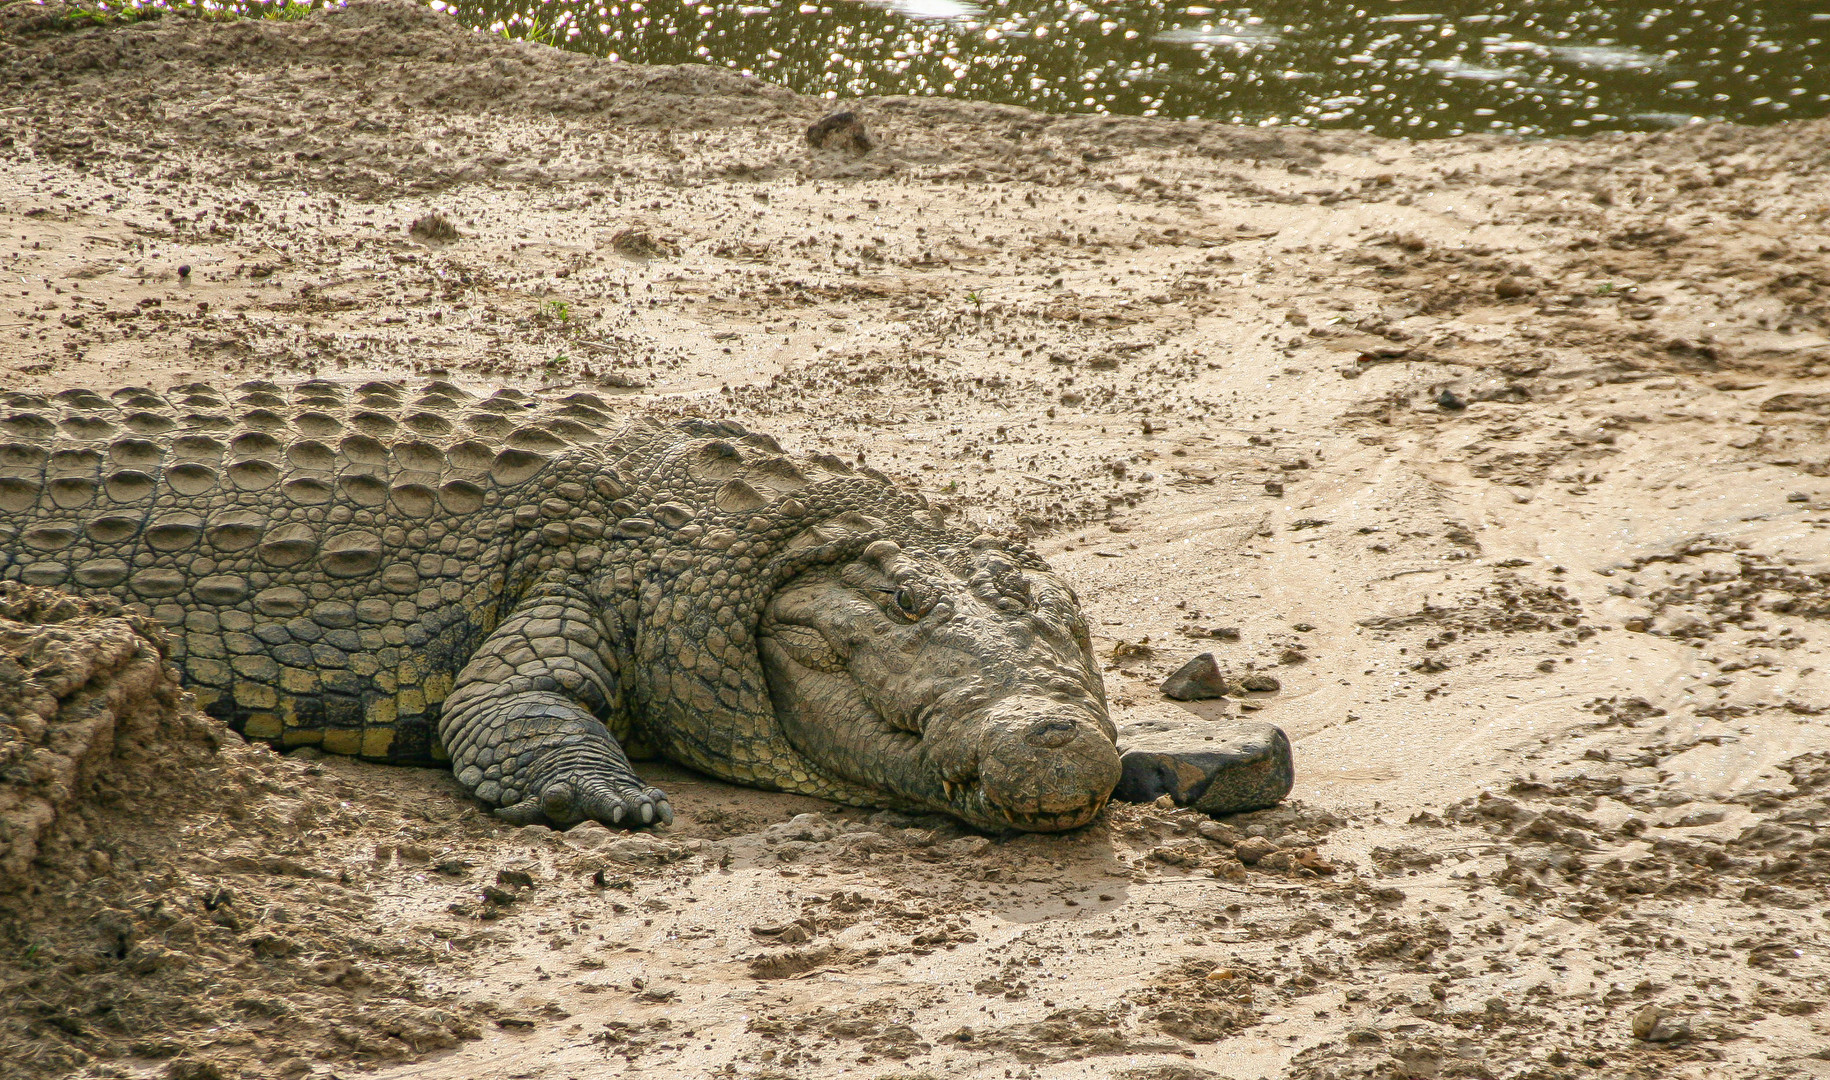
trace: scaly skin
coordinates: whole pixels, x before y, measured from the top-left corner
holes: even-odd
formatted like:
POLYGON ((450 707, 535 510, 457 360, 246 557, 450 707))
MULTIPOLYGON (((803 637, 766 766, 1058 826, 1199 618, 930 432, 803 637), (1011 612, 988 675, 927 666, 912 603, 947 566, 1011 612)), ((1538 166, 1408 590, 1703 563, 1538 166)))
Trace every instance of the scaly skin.
POLYGON ((830 457, 791 461, 772 440, 727 422, 638 420, 619 429, 605 402, 583 393, 552 401, 505 390, 482 399, 447 383, 345 387, 320 380, 289 387, 250 381, 226 393, 195 383, 161 396, 144 389, 0 396, 0 578, 113 596, 150 614, 173 633, 173 655, 204 709, 253 739, 404 763, 448 762, 461 782, 510 822, 645 824, 672 819, 666 796, 638 780, 628 756, 659 754, 725 780, 859 805, 946 811, 980 827, 1050 831, 1083 825, 1102 807, 1118 777, 1118 756, 1084 622, 1073 594, 1029 551, 940 527, 919 497, 830 457))

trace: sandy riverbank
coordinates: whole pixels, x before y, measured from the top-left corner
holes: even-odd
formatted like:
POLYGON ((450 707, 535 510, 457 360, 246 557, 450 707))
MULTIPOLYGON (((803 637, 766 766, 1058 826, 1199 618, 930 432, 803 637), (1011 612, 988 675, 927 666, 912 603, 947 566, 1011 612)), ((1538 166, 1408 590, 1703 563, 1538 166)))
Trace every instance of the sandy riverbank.
POLYGON ((865 460, 991 529, 1023 530, 1075 582, 1097 623, 1118 722, 1183 715, 1155 686, 1194 653, 1274 675, 1283 689, 1205 710, 1279 723, 1297 746, 1294 806, 1232 825, 1317 851, 1333 872, 1251 867, 1183 814, 1127 807, 1078 835, 986 841, 941 822, 845 811, 653 768, 681 820, 654 839, 510 829, 477 817, 444 776, 230 746, 210 782, 88 820, 0 942, 0 1055, 33 1075, 511 1077, 1830 1077, 1825 840, 1830 753, 1830 125, 1719 127, 1543 144, 1479 138, 1413 145, 1353 135, 1082 117, 916 98, 856 102, 880 146, 865 157, 809 150, 800 133, 831 106, 710 69, 628 67, 475 34, 408 6, 367 4, 300 22, 160 22, 58 33, 21 4, 0 11, 0 381, 20 394, 141 384, 169 397, 249 379, 450 379, 594 393, 625 407, 732 416, 796 449, 865 460), (1649 1043, 1631 1025, 1654 1003, 1690 1037, 1649 1043), (408 232, 436 211, 457 238, 408 232))

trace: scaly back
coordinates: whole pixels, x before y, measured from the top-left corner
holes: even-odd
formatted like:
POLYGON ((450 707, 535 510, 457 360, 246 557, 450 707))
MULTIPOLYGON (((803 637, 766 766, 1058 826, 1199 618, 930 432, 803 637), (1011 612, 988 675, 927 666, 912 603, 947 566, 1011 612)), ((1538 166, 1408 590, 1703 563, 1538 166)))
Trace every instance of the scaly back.
POLYGON ((348 387, 319 379, 287 387, 255 380, 224 391, 196 382, 161 395, 145 389, 0 395, 0 578, 107 595, 144 609, 172 631, 175 658, 205 709, 255 738, 393 761, 436 760, 432 723, 457 667, 500 618, 516 540, 554 522, 576 524, 587 495, 568 459, 602 462, 614 424, 610 405, 587 393, 549 400, 506 389, 485 398, 436 380, 414 391, 391 381, 348 387))

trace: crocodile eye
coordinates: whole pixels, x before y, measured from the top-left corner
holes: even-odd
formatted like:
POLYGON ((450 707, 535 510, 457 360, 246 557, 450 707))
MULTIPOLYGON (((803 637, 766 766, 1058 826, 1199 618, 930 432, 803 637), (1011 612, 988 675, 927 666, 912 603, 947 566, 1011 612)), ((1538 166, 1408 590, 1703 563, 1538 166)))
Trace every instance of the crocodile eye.
POLYGON ((921 613, 921 605, 918 597, 910 590, 906 588, 899 588, 894 595, 894 601, 898 609, 902 614, 911 619, 917 618, 921 613))

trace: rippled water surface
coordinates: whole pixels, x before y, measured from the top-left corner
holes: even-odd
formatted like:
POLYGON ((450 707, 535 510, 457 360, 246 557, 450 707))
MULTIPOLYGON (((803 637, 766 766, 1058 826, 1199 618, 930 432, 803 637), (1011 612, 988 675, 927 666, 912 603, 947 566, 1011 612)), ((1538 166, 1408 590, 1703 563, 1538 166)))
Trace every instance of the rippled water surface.
POLYGON ((1830 3, 1512 3, 1405 0, 1355 3, 1302 0, 1241 6, 1064 0, 1006 0, 978 5, 957 0, 742 0, 699 3, 662 0, 464 0, 444 8, 471 25, 645 63, 704 62, 752 73, 801 91, 847 98, 867 94, 942 94, 1042 108, 1353 128, 1423 137, 1496 130, 1538 135, 1671 126, 1699 117, 1755 122, 1830 114, 1830 3))
POLYGON ((1674 126, 1699 118, 1757 123, 1830 114, 1830 2, 1669 4, 1415 0, 1289 0, 1248 5, 1065 0, 707 0, 430 0, 469 24, 591 53, 646 63, 704 62, 750 73, 804 92, 847 98, 869 94, 940 94, 1061 111, 1090 111, 1363 129, 1384 134, 1435 137, 1478 131, 1547 135, 1674 126))

